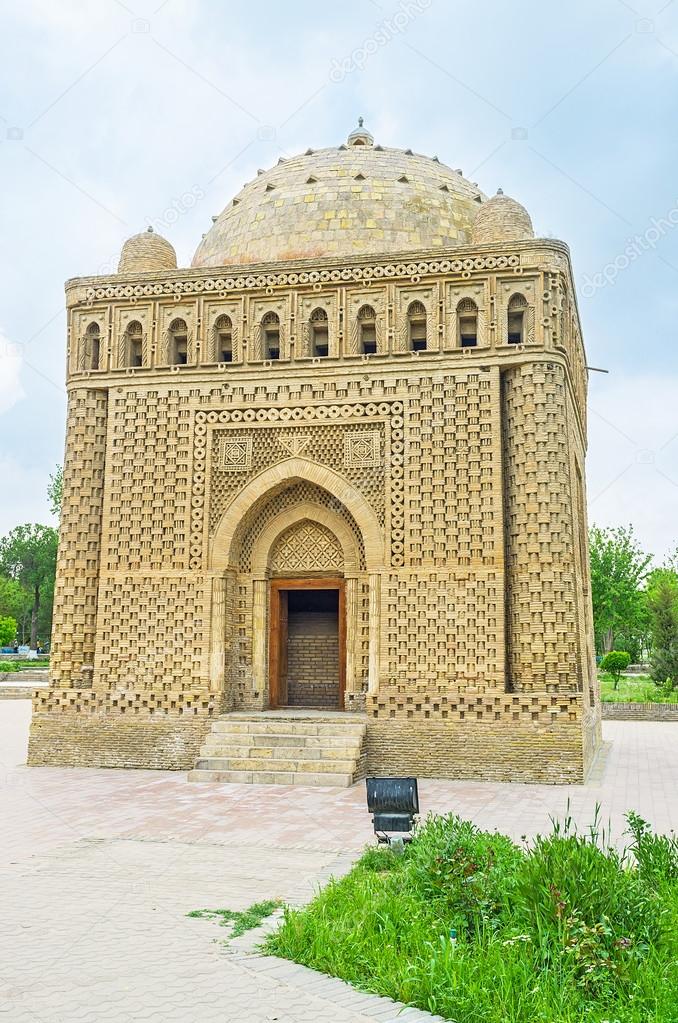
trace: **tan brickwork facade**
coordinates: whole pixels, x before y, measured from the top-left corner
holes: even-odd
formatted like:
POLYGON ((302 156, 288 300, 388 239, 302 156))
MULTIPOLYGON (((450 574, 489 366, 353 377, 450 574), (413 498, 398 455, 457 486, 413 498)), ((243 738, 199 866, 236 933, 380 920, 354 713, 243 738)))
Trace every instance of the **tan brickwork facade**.
MULTIPOLYGON (((586 368, 567 248, 560 242, 531 238, 531 224, 522 206, 497 196, 498 209, 461 181, 463 217, 472 224, 455 243, 367 257, 328 253, 220 269, 215 265, 228 223, 218 225, 192 270, 156 269, 164 249, 153 240, 147 269, 69 282, 69 409, 50 690, 35 697, 30 762, 190 768, 214 715, 269 707, 270 581, 276 577, 342 578, 345 603, 345 709, 367 714, 366 770, 443 776, 575 782, 582 779, 600 740, 585 537, 586 368), (483 210, 482 243, 471 241, 473 208, 483 210)), ((431 181, 419 186, 409 216, 421 213, 421 186, 444 196, 445 175, 434 165, 431 181)), ((134 240, 133 266, 143 265, 143 241, 134 240)))

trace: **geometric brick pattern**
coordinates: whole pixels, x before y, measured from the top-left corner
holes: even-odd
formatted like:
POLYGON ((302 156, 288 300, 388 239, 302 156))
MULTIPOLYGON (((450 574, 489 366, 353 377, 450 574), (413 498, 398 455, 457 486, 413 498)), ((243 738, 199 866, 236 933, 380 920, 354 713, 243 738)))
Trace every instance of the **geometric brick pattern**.
POLYGON ((358 433, 344 435, 344 467, 349 468, 373 468, 381 465, 380 434, 376 431, 362 431, 358 433))
MULTIPOLYGON (((232 429, 213 428, 212 467, 209 514, 210 534, 214 530, 227 504, 243 485, 264 469, 297 453, 318 463, 340 468, 348 480, 356 484, 377 513, 381 523, 385 523, 385 470, 379 457, 374 454, 384 442, 386 423, 378 423, 378 429, 369 432, 370 444, 370 457, 366 460, 357 460, 348 464, 344 460, 345 446, 363 439, 366 435, 364 428, 344 416, 338 423, 336 415, 328 416, 322 425, 315 425, 309 416, 302 425, 288 425, 289 419, 275 426, 260 425, 252 426, 247 433, 243 433, 242 422, 232 429), (220 456, 227 445, 243 446, 249 444, 248 463, 225 465, 220 456)), ((359 416, 365 415, 363 406, 357 406, 359 416)), ((265 416, 260 416, 259 423, 267 423, 265 416)), ((356 410, 348 406, 354 420, 356 410)), ((385 410, 390 411, 390 405, 385 405, 385 410)))
POLYGON ((583 351, 567 254, 560 243, 525 240, 478 254, 473 248, 380 261, 353 258, 244 272, 197 270, 70 284, 69 406, 62 523, 56 592, 51 691, 40 696, 31 755, 35 763, 56 756, 60 714, 78 731, 69 756, 81 763, 75 747, 110 748, 111 763, 177 764, 171 749, 194 750, 214 713, 267 707, 266 573, 329 571, 344 575, 348 615, 346 708, 369 713, 368 770, 395 769, 394 749, 408 769, 450 771, 463 728, 477 774, 491 773, 481 751, 503 742, 521 777, 579 778, 597 745, 599 709, 590 646, 589 586, 580 542, 586 531, 583 473, 586 385, 583 351), (477 307, 477 346, 460 348, 459 303, 469 300, 477 307), (228 567, 214 569, 222 525, 233 507, 244 508, 232 535, 228 567), (329 353, 311 360, 310 319, 318 308, 326 314, 329 353), (220 316, 229 316, 233 360, 216 365, 214 330, 220 316), (262 360, 262 320, 277 316, 280 358, 262 360), (174 321, 185 324, 187 366, 167 365, 174 321), (359 353, 358 313, 373 309, 375 355, 359 353), (508 345, 507 316, 520 295, 525 343, 508 345), (142 367, 126 366, 128 326, 142 326, 142 367), (425 316, 426 351, 409 350, 410 315, 425 316), (99 370, 93 368, 92 322, 99 327, 99 370), (286 530, 271 540, 278 516, 286 530))
POLYGON ((338 541, 329 530, 316 523, 302 521, 289 528, 278 540, 271 551, 269 564, 272 570, 279 572, 320 571, 342 570, 344 562, 343 552, 338 541))

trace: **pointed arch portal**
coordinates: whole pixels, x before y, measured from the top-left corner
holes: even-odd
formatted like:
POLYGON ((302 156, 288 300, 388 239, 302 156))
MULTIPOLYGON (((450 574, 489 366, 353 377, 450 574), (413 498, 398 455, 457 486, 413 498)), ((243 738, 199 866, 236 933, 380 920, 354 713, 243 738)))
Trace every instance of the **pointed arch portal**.
POLYGON ((292 456, 263 471, 242 489, 223 512, 209 547, 209 570, 213 578, 212 673, 216 688, 229 682, 224 658, 228 647, 231 657, 241 657, 236 639, 224 637, 223 615, 228 582, 251 593, 251 665, 244 668, 241 661, 231 666, 231 679, 251 672, 252 692, 260 707, 301 706, 343 709, 345 692, 353 695, 362 687, 364 677, 358 677, 360 638, 359 594, 365 591, 369 605, 367 686, 371 691, 377 687, 380 624, 380 573, 383 569, 383 534, 377 515, 361 493, 338 472, 299 456, 292 456), (285 507, 284 503, 301 483, 312 484, 298 491, 305 495, 285 507), (272 514, 277 498, 281 497, 281 509, 272 514))

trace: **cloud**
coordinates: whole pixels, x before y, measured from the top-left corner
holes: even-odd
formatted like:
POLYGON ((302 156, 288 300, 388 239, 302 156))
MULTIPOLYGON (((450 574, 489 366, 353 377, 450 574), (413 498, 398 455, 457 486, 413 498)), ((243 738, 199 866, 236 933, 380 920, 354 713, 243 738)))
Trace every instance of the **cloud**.
POLYGON ((8 411, 25 396, 22 388, 20 378, 22 362, 21 350, 20 346, 11 343, 0 328, 0 416, 8 411))
POLYGON ((678 546, 677 514, 678 500, 678 415, 676 411, 678 377, 647 374, 631 377, 627 376, 592 379, 589 395, 589 447, 587 466, 589 521, 604 526, 633 524, 641 544, 659 560, 678 546))
POLYGON ((17 459, 2 452, 0 456, 0 478, 4 481, 10 481, 12 501, 0 500, 0 537, 4 536, 19 524, 33 522, 55 525, 57 524, 49 509, 47 495, 47 484, 48 480, 41 467, 33 465, 25 465, 17 459))

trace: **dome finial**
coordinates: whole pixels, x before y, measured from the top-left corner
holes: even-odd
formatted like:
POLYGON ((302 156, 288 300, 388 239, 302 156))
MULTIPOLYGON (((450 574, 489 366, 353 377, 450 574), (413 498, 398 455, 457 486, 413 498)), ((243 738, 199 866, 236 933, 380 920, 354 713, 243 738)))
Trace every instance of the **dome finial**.
POLYGON ((176 254, 172 244, 155 231, 152 225, 148 225, 146 230, 127 239, 122 248, 118 268, 118 273, 125 274, 133 274, 164 270, 172 270, 177 268, 176 254))
POLYGON ((364 120, 363 116, 358 116, 358 127, 352 131, 347 140, 347 145, 352 148, 361 147, 372 147, 374 143, 373 137, 368 130, 364 128, 364 120))
POLYGON ((530 216, 522 205, 498 188, 496 195, 481 204, 471 231, 471 240, 473 244, 491 244, 529 239, 534 237, 534 231, 530 216))

